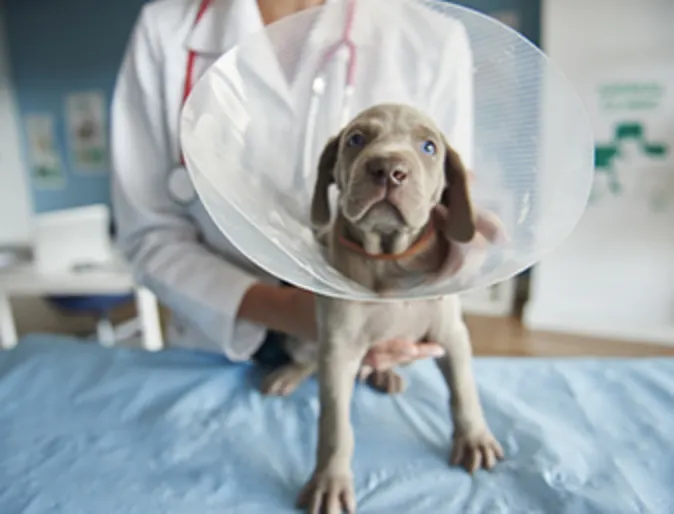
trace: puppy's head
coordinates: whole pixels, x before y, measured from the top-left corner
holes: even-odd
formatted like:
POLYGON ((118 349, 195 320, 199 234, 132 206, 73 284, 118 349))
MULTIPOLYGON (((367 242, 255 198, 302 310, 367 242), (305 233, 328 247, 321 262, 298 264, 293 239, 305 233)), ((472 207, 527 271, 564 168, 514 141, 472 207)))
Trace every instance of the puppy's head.
POLYGON ((441 202, 448 208, 449 214, 444 232, 452 239, 462 242, 472 239, 475 229, 472 210, 468 193, 466 172, 459 156, 449 145, 436 125, 416 109, 401 105, 386 104, 370 108, 360 113, 335 137, 328 142, 320 157, 311 214, 315 229, 330 222, 328 187, 334 183, 339 191, 339 209, 346 220, 363 231, 387 234, 403 231, 413 231, 422 229, 429 220, 433 206, 441 202))

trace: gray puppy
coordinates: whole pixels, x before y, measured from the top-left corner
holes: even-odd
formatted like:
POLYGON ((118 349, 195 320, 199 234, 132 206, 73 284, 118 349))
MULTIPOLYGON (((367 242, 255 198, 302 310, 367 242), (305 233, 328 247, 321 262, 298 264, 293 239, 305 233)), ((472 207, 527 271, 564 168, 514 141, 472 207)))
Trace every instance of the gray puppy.
MULTIPOLYGON (((328 142, 321 155, 311 214, 314 227, 323 234, 328 260, 342 274, 379 293, 396 288, 411 278, 426 279, 441 269, 447 260, 452 241, 468 243, 476 234, 476 225, 468 191, 467 174, 461 161, 433 121, 409 106, 385 104, 362 111, 335 137, 328 142), (337 216, 332 223, 327 190, 334 184, 339 189, 337 216)), ((451 392, 451 413, 454 429, 451 463, 464 465, 471 472, 481 467, 490 468, 503 456, 502 448, 493 436, 485 421, 473 376, 471 344, 457 295, 434 299, 413 301, 359 302, 323 297, 317 297, 318 353, 316 358, 293 363, 270 376, 264 388, 269 393, 288 392, 317 370, 320 390, 319 436, 315 471, 300 495, 299 504, 312 514, 348 512, 355 512, 356 505, 351 467, 354 443, 349 411, 354 383, 366 352, 378 342, 395 339, 438 342, 447 353, 436 361, 451 392)), ((372 373, 371 384, 389 392, 402 390, 402 381, 394 371, 372 373)))

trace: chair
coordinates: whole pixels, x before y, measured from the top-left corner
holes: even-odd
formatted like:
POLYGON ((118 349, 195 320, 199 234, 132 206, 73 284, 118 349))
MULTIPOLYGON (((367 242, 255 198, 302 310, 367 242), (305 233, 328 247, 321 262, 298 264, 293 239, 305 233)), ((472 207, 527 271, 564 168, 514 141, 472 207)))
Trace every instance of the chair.
POLYGON ((75 314, 86 314, 94 316, 97 320, 96 327, 96 338, 101 345, 111 347, 120 342, 127 341, 140 335, 141 329, 137 317, 115 327, 111 320, 111 312, 117 308, 134 301, 134 293, 123 295, 85 295, 49 296, 47 301, 62 311, 75 314))
MULTIPOLYGON (((35 264, 39 271, 46 274, 90 268, 112 266, 116 260, 112 247, 112 237, 114 232, 109 209, 106 205, 98 204, 42 214, 36 217, 35 264)), ((116 326, 111 322, 111 314, 113 310, 134 300, 135 295, 133 291, 123 294, 84 294, 52 295, 47 297, 47 301, 61 311, 72 314, 93 315, 96 319, 96 338, 103 346, 111 346, 138 336, 142 331, 141 320, 136 318, 116 326)))

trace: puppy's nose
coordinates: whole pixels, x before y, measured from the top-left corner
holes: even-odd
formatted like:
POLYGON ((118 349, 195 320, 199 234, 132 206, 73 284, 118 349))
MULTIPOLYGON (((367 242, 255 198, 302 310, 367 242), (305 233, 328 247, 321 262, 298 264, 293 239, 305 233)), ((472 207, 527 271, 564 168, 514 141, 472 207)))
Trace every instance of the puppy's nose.
POLYGON ((376 157, 369 160, 366 167, 368 173, 376 184, 383 186, 389 184, 396 186, 402 185, 408 179, 408 172, 406 164, 399 158, 376 157))
POLYGON ((407 172, 401 169, 396 169, 391 172, 391 173, 389 178, 394 185, 401 185, 406 181, 407 177, 407 172))

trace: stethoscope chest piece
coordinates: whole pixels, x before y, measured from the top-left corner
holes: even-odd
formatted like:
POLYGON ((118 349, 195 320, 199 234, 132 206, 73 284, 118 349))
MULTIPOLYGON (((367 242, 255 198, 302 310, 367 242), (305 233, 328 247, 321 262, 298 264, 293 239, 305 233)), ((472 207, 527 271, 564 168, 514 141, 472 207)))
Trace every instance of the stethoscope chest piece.
POLYGON ((174 202, 180 205, 186 205, 192 203, 196 197, 196 191, 187 171, 184 166, 177 166, 169 172, 167 185, 169 194, 174 202))

